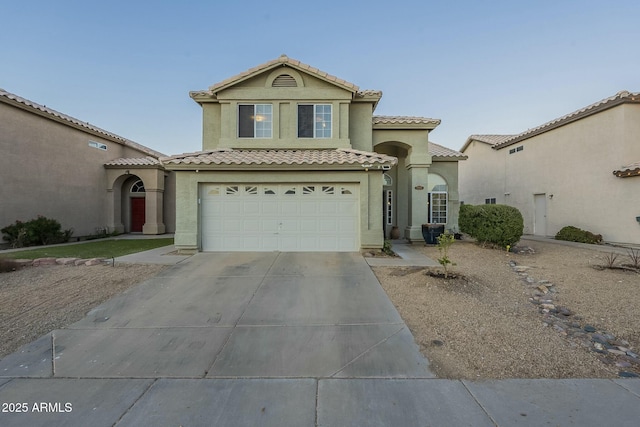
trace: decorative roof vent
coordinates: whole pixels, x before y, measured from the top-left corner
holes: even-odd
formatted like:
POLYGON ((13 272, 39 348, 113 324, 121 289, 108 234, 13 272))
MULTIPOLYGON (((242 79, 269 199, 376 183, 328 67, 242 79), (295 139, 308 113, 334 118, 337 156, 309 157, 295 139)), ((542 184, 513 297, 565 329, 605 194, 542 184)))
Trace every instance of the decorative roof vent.
POLYGON ((297 83, 295 79, 290 75, 286 74, 282 74, 275 79, 272 84, 272 87, 297 87, 297 83))

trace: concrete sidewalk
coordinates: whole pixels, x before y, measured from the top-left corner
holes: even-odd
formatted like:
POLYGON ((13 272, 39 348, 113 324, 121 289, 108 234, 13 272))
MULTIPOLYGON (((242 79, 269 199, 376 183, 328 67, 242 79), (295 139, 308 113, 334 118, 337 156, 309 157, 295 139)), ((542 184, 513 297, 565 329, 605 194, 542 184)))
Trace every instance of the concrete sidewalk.
MULTIPOLYGON (((91 311, 87 317, 66 329, 52 332, 0 361, 0 426, 211 426, 508 426, 517 425, 636 426, 640 417, 640 379, 602 380, 598 379, 469 381, 434 379, 409 332, 362 257, 356 254, 200 253, 184 259, 172 258, 175 264, 156 277, 116 297, 91 311)), ((143 253, 128 261, 166 263, 168 248, 143 253)), ((406 246, 407 253, 417 257, 418 252, 406 246)))
POLYGON ((397 258, 393 257, 382 257, 378 258, 372 257, 366 257, 365 259, 368 264, 373 267, 440 267, 439 263, 427 257, 417 250, 416 250, 415 246, 425 244, 419 243, 414 244, 410 243, 405 240, 393 240, 392 250, 399 256, 397 258))

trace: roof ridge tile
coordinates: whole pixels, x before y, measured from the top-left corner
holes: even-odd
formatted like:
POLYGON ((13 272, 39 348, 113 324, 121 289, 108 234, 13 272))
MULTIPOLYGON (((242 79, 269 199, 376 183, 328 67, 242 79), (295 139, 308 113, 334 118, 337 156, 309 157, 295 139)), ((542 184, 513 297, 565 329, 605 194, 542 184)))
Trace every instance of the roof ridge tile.
POLYGON ((4 90, 0 88, 0 100, 5 99, 18 103, 30 109, 42 112, 48 115, 88 130, 98 134, 120 144, 134 148, 154 157, 159 157, 164 156, 164 154, 145 146, 123 137, 73 117, 65 114, 53 109, 4 90))

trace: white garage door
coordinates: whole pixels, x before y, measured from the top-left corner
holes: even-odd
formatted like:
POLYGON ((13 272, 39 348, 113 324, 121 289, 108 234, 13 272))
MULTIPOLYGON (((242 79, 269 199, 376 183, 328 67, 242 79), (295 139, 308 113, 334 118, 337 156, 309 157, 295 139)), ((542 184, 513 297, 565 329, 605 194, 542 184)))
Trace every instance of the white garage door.
POLYGON ((303 185, 281 184, 202 184, 201 193, 202 251, 357 251, 359 247, 359 193, 357 184, 307 184, 303 185))

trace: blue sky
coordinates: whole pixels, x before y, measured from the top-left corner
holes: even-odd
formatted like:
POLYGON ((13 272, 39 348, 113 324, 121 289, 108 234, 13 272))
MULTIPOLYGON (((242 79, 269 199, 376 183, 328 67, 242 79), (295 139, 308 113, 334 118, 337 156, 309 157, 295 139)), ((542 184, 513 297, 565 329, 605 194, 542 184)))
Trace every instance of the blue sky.
POLYGON ((0 1, 2 28, 0 35, 0 87, 6 90, 168 154, 196 151, 201 148, 201 108, 187 96, 190 90, 200 90, 254 66, 278 57, 282 53, 367 89, 384 91, 376 115, 415 115, 442 119, 441 125, 433 131, 429 140, 459 150, 471 133, 519 133, 623 90, 640 91, 640 28, 637 24, 640 8, 638 0, 584 1, 557 0, 517 1, 330 1, 153 1, 0 1))

